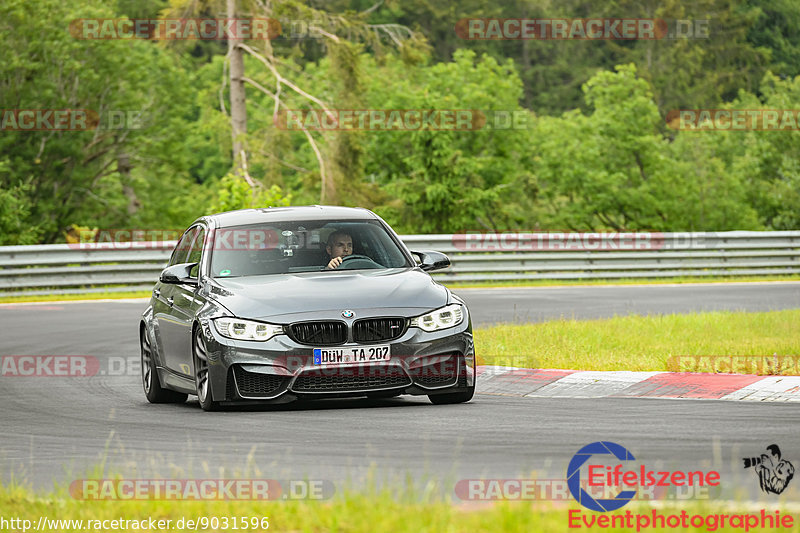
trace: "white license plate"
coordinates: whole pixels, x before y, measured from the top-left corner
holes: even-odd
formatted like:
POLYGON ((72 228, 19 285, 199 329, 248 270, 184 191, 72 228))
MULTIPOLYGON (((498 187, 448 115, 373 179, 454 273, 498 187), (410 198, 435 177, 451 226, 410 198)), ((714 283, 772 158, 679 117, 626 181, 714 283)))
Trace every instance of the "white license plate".
POLYGON ((335 348, 316 348, 313 350, 314 360, 314 365, 326 366, 331 365, 341 365, 356 364, 389 361, 391 358, 389 345, 376 345, 374 346, 335 348))

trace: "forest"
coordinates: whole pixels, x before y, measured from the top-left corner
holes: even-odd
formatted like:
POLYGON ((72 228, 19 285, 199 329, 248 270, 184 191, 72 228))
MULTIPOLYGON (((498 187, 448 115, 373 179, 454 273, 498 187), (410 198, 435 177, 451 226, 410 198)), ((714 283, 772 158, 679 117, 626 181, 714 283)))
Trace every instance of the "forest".
POLYGON ((673 120, 681 110, 800 110, 800 3, 792 0, 629 0, 589 1, 511 0, 506 2, 423 0, 4 0, 0 5, 0 234, 0 245, 64 242, 70 228, 182 229, 202 214, 246 207, 319 204, 372 208, 401 234, 451 233, 476 230, 669 231, 775 230, 800 229, 800 136, 796 123, 783 128, 697 129, 675 127, 673 120), (616 18, 703 22, 704 34, 641 39, 473 39, 458 29, 460 21, 475 19, 558 19, 616 18), (165 38, 156 30, 128 37, 86 33, 87 21, 222 20, 233 12, 239 18, 267 23, 236 39, 165 38), (53 110, 30 128, 21 128, 23 110, 53 110), (342 121, 360 117, 380 117, 376 127, 342 127, 342 121), (447 116, 463 117, 471 113, 461 127, 448 127, 447 116), (428 127, 408 127, 409 116, 424 117, 428 127), (391 111, 401 111, 399 127, 388 127, 391 111), (52 127, 60 120, 74 127, 52 127))

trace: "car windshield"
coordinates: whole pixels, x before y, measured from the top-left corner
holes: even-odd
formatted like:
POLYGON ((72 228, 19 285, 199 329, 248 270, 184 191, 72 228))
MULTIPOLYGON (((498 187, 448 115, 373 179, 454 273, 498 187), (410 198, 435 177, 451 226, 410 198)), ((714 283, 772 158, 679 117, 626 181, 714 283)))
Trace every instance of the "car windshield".
POLYGON ((321 271, 335 272, 344 270, 401 268, 413 266, 392 237, 378 221, 372 220, 358 221, 316 220, 252 225, 218 228, 207 245, 211 251, 211 277, 222 278, 321 271), (333 268, 329 268, 330 259, 337 256, 343 259, 333 268))

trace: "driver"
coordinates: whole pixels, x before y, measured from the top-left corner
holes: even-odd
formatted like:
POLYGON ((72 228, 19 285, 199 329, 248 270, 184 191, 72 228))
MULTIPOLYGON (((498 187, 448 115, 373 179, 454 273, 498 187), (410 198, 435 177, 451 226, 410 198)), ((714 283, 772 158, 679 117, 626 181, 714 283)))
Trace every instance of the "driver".
POLYGON ((353 245, 352 238, 348 233, 341 231, 335 231, 329 235, 327 242, 326 251, 331 258, 325 269, 335 269, 342 263, 343 258, 353 254, 353 245))

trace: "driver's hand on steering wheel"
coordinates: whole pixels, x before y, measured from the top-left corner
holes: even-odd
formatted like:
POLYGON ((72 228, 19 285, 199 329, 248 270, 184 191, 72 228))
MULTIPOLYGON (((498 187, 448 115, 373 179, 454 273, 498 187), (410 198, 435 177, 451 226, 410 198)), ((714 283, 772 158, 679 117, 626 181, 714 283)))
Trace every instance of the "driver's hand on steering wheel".
POLYGON ((330 261, 327 266, 326 269, 336 269, 342 263, 343 259, 343 257, 335 257, 330 260, 330 261))

